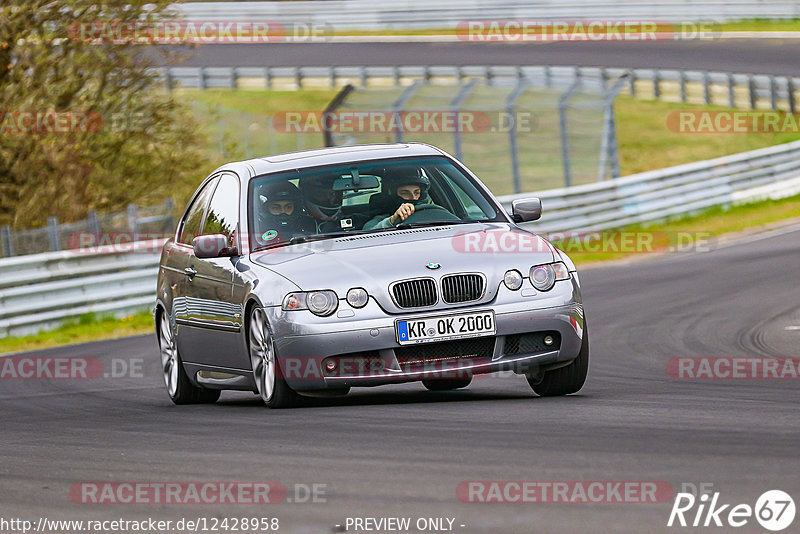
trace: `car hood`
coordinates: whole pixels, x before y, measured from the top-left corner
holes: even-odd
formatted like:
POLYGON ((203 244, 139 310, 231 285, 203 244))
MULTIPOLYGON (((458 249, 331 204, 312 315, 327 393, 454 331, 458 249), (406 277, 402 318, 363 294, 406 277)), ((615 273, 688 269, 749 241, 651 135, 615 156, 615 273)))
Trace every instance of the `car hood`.
POLYGON ((252 254, 253 261, 287 278, 304 290, 333 289, 342 299, 351 287, 364 287, 384 309, 398 311, 389 295, 389 284, 395 281, 421 277, 432 277, 438 280, 444 275, 456 273, 483 273, 487 279, 487 291, 481 302, 487 302, 493 299, 506 271, 517 268, 525 277, 531 266, 554 261, 554 249, 544 238, 515 226, 501 223, 475 223, 475 224, 432 227, 357 235, 283 247, 252 254), (439 264, 437 269, 428 268, 428 264, 439 264))

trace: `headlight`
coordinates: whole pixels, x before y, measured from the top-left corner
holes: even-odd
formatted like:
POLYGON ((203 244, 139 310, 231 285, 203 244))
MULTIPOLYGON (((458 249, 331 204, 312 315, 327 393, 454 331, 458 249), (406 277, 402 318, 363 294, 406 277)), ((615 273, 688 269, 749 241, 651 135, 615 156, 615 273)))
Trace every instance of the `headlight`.
POLYGON ((569 279, 569 273, 565 264, 561 262, 535 266, 530 269, 529 277, 534 287, 541 291, 549 291, 558 280, 565 280, 569 279))
POLYGON ((287 294, 283 301, 282 306, 283 311, 305 310, 306 309, 319 316, 327 316, 335 312, 338 306, 338 297, 334 291, 327 290, 322 291, 298 292, 287 294))
POLYGON ((520 272, 516 270, 510 270, 505 273, 503 281, 507 288, 513 291, 517 290, 522 286, 523 278, 520 272))
POLYGON ((362 308, 367 304, 368 300, 368 294, 366 290, 362 288, 351 288, 348 292, 346 296, 346 300, 351 307, 358 308, 362 308))

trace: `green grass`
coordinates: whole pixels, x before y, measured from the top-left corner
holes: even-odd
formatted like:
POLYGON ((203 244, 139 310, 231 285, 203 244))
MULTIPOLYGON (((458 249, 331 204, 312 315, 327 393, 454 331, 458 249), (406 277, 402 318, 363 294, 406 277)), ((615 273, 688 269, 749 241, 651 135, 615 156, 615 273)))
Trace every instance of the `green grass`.
POLYGON ((0 354, 14 352, 29 351, 70 344, 124 337, 140 334, 152 333, 154 329, 152 314, 147 311, 120 318, 109 316, 97 316, 91 313, 65 322, 59 327, 53 330, 43 331, 33 335, 0 338, 0 354))
POLYGON ((800 139, 800 134, 794 133, 678 133, 667 127, 669 112, 681 110, 732 110, 726 107, 644 100, 620 94, 615 101, 617 133, 622 176, 640 172, 703 160, 790 142, 800 139))
MULTIPOLYGON (((724 235, 750 230, 763 229, 780 222, 795 219, 800 220, 800 195, 778 200, 767 200, 734 206, 718 206, 693 214, 650 224, 631 225, 615 231, 611 230, 605 233, 615 237, 618 244, 622 234, 643 235, 652 239, 654 252, 663 251, 669 247, 684 247, 688 244, 703 246, 710 245, 709 241, 724 235)), ((582 250, 579 240, 560 244, 578 266, 607 261, 624 259, 651 253, 647 248, 632 252, 613 251, 597 252, 582 250)))

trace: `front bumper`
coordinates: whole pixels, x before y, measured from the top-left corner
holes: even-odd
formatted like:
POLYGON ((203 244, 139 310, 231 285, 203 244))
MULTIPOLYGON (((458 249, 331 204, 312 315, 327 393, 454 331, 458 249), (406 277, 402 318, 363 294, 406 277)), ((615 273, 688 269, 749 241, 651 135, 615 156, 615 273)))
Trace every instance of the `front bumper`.
POLYGON ((373 302, 359 310, 352 310, 345 304, 331 317, 319 318, 308 312, 284 312, 278 307, 267 308, 268 321, 273 331, 281 375, 296 391, 308 391, 409 382, 429 378, 452 378, 508 370, 519 372, 545 370, 565 365, 577 357, 582 344, 583 312, 577 280, 573 279, 556 283, 552 290, 527 299, 504 289, 492 303, 447 311, 471 312, 492 309, 495 315, 496 333, 492 336, 470 338, 459 342, 449 341, 410 346, 397 343, 395 328, 395 319, 441 315, 443 310, 411 313, 400 315, 388 315, 373 302), (557 340, 550 347, 539 342, 546 334, 557 340), (331 371, 324 365, 333 358, 341 364, 331 371))

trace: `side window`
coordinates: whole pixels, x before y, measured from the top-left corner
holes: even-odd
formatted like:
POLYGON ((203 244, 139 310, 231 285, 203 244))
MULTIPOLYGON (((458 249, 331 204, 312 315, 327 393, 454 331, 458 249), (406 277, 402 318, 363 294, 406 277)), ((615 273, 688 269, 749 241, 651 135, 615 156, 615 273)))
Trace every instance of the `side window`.
POLYGON ((237 178, 228 173, 220 177, 219 182, 210 204, 202 231, 203 235, 214 234, 221 234, 227 237, 229 246, 236 246, 235 233, 237 229, 239 216, 239 184, 237 178))
POLYGON ((180 226, 180 233, 179 242, 192 246, 192 240, 200 234, 204 214, 210 198, 218 179, 214 178, 207 183, 196 197, 180 226))

